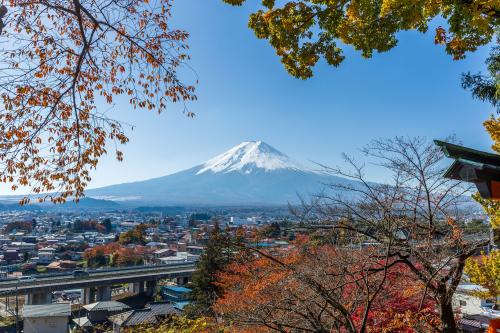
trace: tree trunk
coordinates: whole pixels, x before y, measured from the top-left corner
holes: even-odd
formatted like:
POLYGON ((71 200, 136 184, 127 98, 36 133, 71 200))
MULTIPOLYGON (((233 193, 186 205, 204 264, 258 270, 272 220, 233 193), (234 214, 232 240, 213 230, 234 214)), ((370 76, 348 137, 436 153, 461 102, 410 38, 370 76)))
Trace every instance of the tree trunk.
POLYGON ((451 301, 446 297, 445 296, 445 300, 441 299, 439 303, 440 303, 440 318, 443 325, 442 333, 456 333, 458 332, 457 325, 455 319, 454 313, 452 307, 451 301))

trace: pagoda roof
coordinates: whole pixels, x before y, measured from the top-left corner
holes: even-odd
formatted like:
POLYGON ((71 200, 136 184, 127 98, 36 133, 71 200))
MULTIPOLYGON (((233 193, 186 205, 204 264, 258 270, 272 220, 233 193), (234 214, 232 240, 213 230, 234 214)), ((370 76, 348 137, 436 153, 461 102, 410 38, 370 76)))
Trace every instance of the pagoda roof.
POLYGON ((486 152, 446 142, 438 140, 434 140, 435 144, 440 147, 447 157, 455 159, 460 159, 478 163, 495 165, 500 167, 500 155, 498 154, 486 152))
POLYGON ((489 198, 500 199, 500 155, 492 153, 477 150, 446 142, 435 140, 435 144, 440 147, 445 155, 450 158, 454 159, 453 163, 446 171, 443 176, 449 178, 469 182, 474 182, 480 194, 484 198, 489 198))

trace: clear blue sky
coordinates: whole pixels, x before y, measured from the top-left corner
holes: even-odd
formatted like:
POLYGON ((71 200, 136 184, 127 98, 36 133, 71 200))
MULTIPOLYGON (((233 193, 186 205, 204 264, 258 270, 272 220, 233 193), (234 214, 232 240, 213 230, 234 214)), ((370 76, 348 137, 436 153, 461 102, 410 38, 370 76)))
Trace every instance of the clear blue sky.
MULTIPOLYGON (((372 139, 399 135, 422 136, 432 139, 454 134, 467 145, 481 149, 489 149, 490 141, 481 124, 494 110, 488 105, 472 99, 469 92, 462 90, 459 80, 462 72, 483 70, 488 48, 484 48, 462 61, 453 61, 440 46, 434 46, 432 32, 425 35, 415 32, 401 33, 398 47, 387 53, 374 55, 372 59, 367 60, 351 49, 346 50, 346 61, 337 69, 320 62, 316 68, 314 78, 304 81, 293 78, 287 74, 271 46, 264 40, 258 40, 247 26, 247 19, 253 5, 234 7, 223 4, 221 0, 176 0, 174 6, 174 25, 190 32, 191 64, 199 77, 198 101, 189 105, 189 109, 197 114, 193 120, 182 114, 179 106, 172 106, 170 111, 160 116, 152 113, 134 111, 125 103, 117 105, 113 116, 135 125, 134 131, 129 133, 131 141, 124 147, 125 159, 121 164, 111 156, 104 158, 93 175, 92 187, 161 176, 193 166, 245 140, 263 140, 299 161, 315 161, 333 165, 340 163, 342 152, 354 152, 372 139)), ((373 175, 375 179, 382 175, 373 175)))

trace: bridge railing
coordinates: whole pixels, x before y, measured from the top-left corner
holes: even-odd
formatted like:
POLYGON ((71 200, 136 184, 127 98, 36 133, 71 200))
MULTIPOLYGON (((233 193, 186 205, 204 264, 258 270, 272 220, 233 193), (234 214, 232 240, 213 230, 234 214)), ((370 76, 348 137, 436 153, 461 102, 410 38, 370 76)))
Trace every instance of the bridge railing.
MULTIPOLYGON (((177 267, 192 266, 196 264, 195 262, 184 262, 180 263, 170 264, 148 265, 142 265, 121 267, 101 269, 90 269, 84 270, 90 274, 101 273, 105 273, 118 271, 123 272, 140 269, 141 267, 147 269, 153 269, 170 268, 177 267)), ((74 272, 62 272, 60 273, 45 273, 30 275, 28 275, 38 279, 42 278, 44 279, 48 278, 65 277, 65 276, 72 277, 74 272)), ((1 278, 0 283, 5 282, 10 282, 17 281, 19 278, 1 278)))

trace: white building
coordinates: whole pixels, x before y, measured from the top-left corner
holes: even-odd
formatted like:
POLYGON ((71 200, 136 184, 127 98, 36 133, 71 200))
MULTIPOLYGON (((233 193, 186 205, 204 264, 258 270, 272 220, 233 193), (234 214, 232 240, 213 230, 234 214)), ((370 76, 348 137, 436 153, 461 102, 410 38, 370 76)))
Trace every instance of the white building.
POLYGON ((95 241, 93 241, 97 244, 107 244, 115 241, 115 235, 105 235, 103 236, 99 236, 95 237, 95 241))
POLYGON ((58 303, 54 304, 34 305, 24 305, 22 312, 24 320, 24 333, 68 333, 68 326, 69 318, 71 314, 70 305, 69 303, 58 303))
POLYGON ((191 254, 187 252, 177 252, 175 256, 171 256, 158 258, 159 261, 163 264, 174 264, 190 262, 197 262, 201 256, 197 255, 191 254))
POLYGON ((12 242, 11 245, 12 247, 19 248, 21 252, 32 251, 34 251, 36 248, 36 244, 32 243, 22 242, 12 242))
POLYGON ((55 251, 57 251, 53 248, 46 247, 38 250, 38 258, 37 262, 43 264, 48 264, 52 262, 54 260, 55 256, 55 251))
POLYGON ((478 285, 468 283, 464 283, 459 285, 453 297, 452 303, 454 308, 458 312, 463 315, 473 315, 487 313, 497 312, 500 317, 500 311, 492 310, 493 305, 495 304, 495 300, 481 298, 475 295, 475 293, 487 291, 484 288, 478 285))

